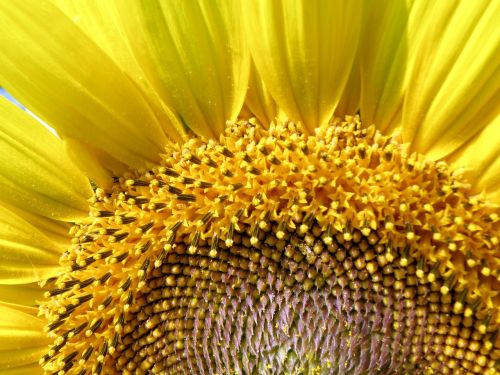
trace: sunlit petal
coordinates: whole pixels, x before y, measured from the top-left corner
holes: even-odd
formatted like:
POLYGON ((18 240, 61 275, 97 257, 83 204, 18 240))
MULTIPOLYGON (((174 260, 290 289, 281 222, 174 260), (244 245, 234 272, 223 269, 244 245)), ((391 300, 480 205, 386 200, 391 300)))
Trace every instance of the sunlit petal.
POLYGON ((253 58, 257 68, 266 86, 281 109, 293 120, 302 122, 312 132, 315 127, 328 121, 338 103, 349 75, 356 50, 361 22, 362 4, 357 1, 269 1, 245 2, 245 24, 253 58))
POLYGON ((134 54, 130 41, 127 37, 123 15, 119 8, 120 0, 111 0, 107 1, 95 0, 82 1, 74 0, 52 0, 73 22, 113 60, 128 76, 132 80, 143 89, 149 103, 158 118, 160 124, 171 139, 179 141, 178 137, 184 133, 183 125, 178 117, 161 100, 158 94, 149 81, 142 67, 134 54))
POLYGON ((486 127, 475 137, 460 149, 452 157, 455 167, 464 168, 467 177, 475 186, 477 190, 484 190, 493 201, 500 202, 500 117, 498 117, 486 127))
POLYGON ((498 31, 498 16, 500 12, 500 2, 496 1, 479 0, 458 2, 452 1, 429 1, 415 2, 414 6, 422 16, 415 42, 411 47, 411 65, 403 116, 403 139, 412 144, 412 148, 434 159, 445 157, 469 141, 493 120, 497 116, 500 96, 500 71, 498 67, 498 58, 500 51, 500 35, 498 31))
POLYGON ((58 275, 61 271, 59 264, 59 258, 61 253, 49 238, 29 223, 13 212, 4 207, 0 206, 0 284, 15 284, 28 283, 37 281, 58 275))
POLYGON ((408 38, 411 31, 409 14, 410 10, 406 0, 385 1, 381 7, 380 2, 372 1, 366 12, 366 19, 363 25, 360 49, 359 48, 361 72, 361 118, 366 125, 373 124, 379 129, 386 132, 397 124, 400 119, 400 114, 404 92, 404 79, 406 72, 408 53, 408 38))
POLYGON ((254 116, 263 124, 268 124, 276 118, 278 114, 278 109, 274 100, 271 96, 257 70, 256 69, 253 63, 252 64, 249 82, 249 88, 245 99, 245 103, 251 111, 254 116))
POLYGON ((31 313, 27 313, 27 308, 18 309, 13 305, 0 303, 0 334, 0 367, 7 372, 16 373, 18 367, 29 366, 22 369, 25 370, 37 363, 39 359, 46 349, 47 345, 50 341, 43 329, 45 322, 35 316, 38 309, 32 308, 31 313))
POLYGON ((207 137, 216 136, 222 132, 227 120, 234 120, 241 109, 248 83, 250 61, 249 54, 244 41, 239 9, 239 2, 235 1, 144 1, 135 7, 130 4, 123 5, 122 12, 123 19, 129 18, 128 37, 144 70, 164 101, 174 109, 185 125, 197 133, 207 137))
POLYGON ((0 101, 0 160, 0 199, 11 205, 16 206, 28 211, 56 219, 72 221, 77 218, 83 218, 88 212, 87 199, 93 195, 88 181, 69 159, 65 152, 61 141, 56 138, 39 123, 29 116, 22 110, 2 97, 0 101))
MULTIPOLYGON (((49 3, 32 0, 18 2, 0 2, 0 76, 2 84, 20 101, 58 131, 60 135, 80 139, 108 153, 123 162, 136 167, 158 160, 158 155, 167 139, 159 122, 165 116, 159 116, 147 100, 146 96, 109 57, 60 11, 49 3)), ((168 135, 172 138, 176 138, 174 133, 168 135)))
POLYGON ((8 303, 34 307, 38 304, 37 301, 41 301, 44 297, 44 290, 40 287, 38 283, 30 283, 28 284, 8 285, 4 285, 0 284, 0 301, 6 302, 8 303))

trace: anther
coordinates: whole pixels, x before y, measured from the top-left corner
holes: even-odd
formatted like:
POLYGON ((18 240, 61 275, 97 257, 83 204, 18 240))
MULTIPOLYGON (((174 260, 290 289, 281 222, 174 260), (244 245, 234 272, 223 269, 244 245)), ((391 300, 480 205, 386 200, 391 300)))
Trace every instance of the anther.
POLYGON ((210 158, 208 157, 203 157, 202 161, 204 164, 213 168, 217 168, 218 167, 217 163, 210 158))
POLYGON ((123 253, 121 254, 116 256, 112 258, 111 259, 111 263, 119 263, 124 260, 124 259, 128 257, 129 254, 127 253, 123 253))
POLYGON ((94 297, 90 294, 86 294, 86 295, 78 297, 77 300, 78 298, 78 305, 80 305, 92 299, 94 297))
POLYGON ((86 336, 89 337, 97 331, 101 325, 104 319, 100 318, 94 322, 85 333, 86 336))
POLYGON ((109 354, 113 355, 117 347, 119 339, 119 336, 117 332, 115 332, 113 336, 113 338, 110 345, 108 350, 109 354))
POLYGON ((234 155, 227 147, 223 147, 221 151, 221 154, 225 156, 230 158, 234 157, 234 155))
POLYGON ((491 320, 493 314, 489 313, 488 314, 484 320, 481 323, 478 328, 478 329, 482 334, 486 334, 488 326, 491 320))
POLYGON ((141 205, 145 204, 149 202, 149 199, 145 197, 135 197, 133 198, 134 202, 133 204, 137 205, 141 205))
POLYGON ((82 243, 86 243, 93 242, 95 240, 92 236, 88 235, 85 235, 81 237, 79 242, 82 243))
POLYGON ((87 325, 87 323, 82 323, 76 328, 71 331, 71 335, 73 336, 77 335, 83 331, 83 330, 87 325))
POLYGON ((104 211, 102 210, 97 212, 97 217, 110 217, 114 216, 114 212, 108 211, 104 211))
POLYGON ((158 169, 161 174, 164 174, 171 177, 178 177, 180 174, 174 170, 170 168, 162 167, 158 169))
POLYGON ((156 211, 158 211, 165 208, 166 206, 166 204, 164 203, 154 203, 153 205, 153 209, 156 211))
POLYGON ((103 362, 104 361, 104 357, 107 353, 108 349, 108 340, 105 339, 103 344, 99 352, 99 355, 97 359, 99 362, 103 362))
POLYGON ((98 310, 101 311, 108 307, 109 305, 112 301, 112 296, 108 296, 98 307, 98 310))
POLYGON ((446 295, 447 295, 452 287, 455 280, 455 275, 453 274, 446 279, 445 284, 441 286, 440 290, 441 294, 446 295))
POLYGON ((129 186, 149 186, 149 183, 145 181, 137 179, 138 180, 134 180, 130 179, 126 181, 126 185, 129 186))
POLYGON ((100 375, 101 371, 102 373, 103 366, 103 362, 98 361, 95 367, 94 366, 94 371, 93 375, 95 374, 96 375, 100 375))
POLYGON ((196 197, 194 195, 190 194, 180 194, 176 196, 176 199, 180 201, 194 202, 196 201, 196 197))
POLYGON ((131 278, 132 277, 128 277, 126 281, 120 286, 120 289, 124 291, 125 292, 127 291, 130 286, 132 281, 131 278))
POLYGON ((260 145, 256 145, 258 146, 256 147, 258 151, 259 151, 266 156, 270 155, 269 154, 269 152, 266 148, 265 145, 261 144, 258 144, 260 145))
MULTIPOLYGON (((138 219, 134 216, 121 216, 121 223, 126 225, 136 221, 138 219)), ((117 229, 113 229, 111 230, 116 232, 117 229)), ((109 234, 114 234, 112 233, 106 233, 109 234)))
POLYGON ((221 174, 229 178, 232 177, 233 177, 233 173, 228 169, 224 166, 222 166, 220 172, 221 170, 221 174))
POLYGON ((232 222, 229 226, 229 227, 226 238, 225 243, 227 247, 231 247, 233 245, 233 241, 234 225, 232 222))
POLYGON ((192 255, 195 254, 197 249, 200 236, 200 232, 198 231, 197 230, 194 234, 191 244, 188 249, 187 252, 192 255))
POLYGON ((112 235, 114 236, 110 236, 110 242, 119 242, 126 238, 129 234, 128 232, 123 232, 123 233, 112 235))
POLYGON ((109 272, 107 272, 102 276, 101 277, 99 280, 100 284, 103 285, 106 283, 106 282, 111 276, 112 275, 111 272, 107 271, 109 272))
POLYGON ((47 327, 47 328, 49 332, 54 330, 61 326, 65 321, 64 320, 60 320, 49 324, 47 327))
POLYGON ((150 248, 151 244, 151 240, 148 240, 147 242, 137 247, 136 253, 143 254, 150 248))
POLYGON ((67 362, 63 367, 59 373, 60 374, 64 374, 70 370, 74 365, 74 362, 67 362))
POLYGON ((217 256, 218 250, 218 245, 219 239, 218 241, 218 236, 214 234, 212 237, 211 249, 208 255, 212 258, 214 258, 217 256))
POLYGON ((259 240, 259 235, 260 229, 258 225, 255 225, 252 231, 252 235, 250 239, 250 243, 252 246, 256 246, 258 244, 259 240))
POLYGON ((184 176, 181 176, 180 178, 180 182, 185 185, 189 185, 194 184, 195 180, 192 178, 184 176))
POLYGON ((91 277, 83 281, 78 284, 81 289, 82 287, 82 289, 92 284, 96 279, 95 277, 91 277))
POLYGON ((244 186, 242 183, 237 183, 235 184, 231 184, 229 185, 229 189, 232 191, 236 191, 240 189, 244 186))
POLYGON ((249 166, 248 172, 251 174, 256 175, 260 175, 262 172, 257 168, 253 166, 251 166, 250 168, 249 166))
POLYGON ((146 233, 147 232, 154 226, 154 222, 150 222, 148 223, 147 223, 139 227, 139 228, 142 233, 146 233))
POLYGON ((208 182, 202 181, 195 181, 194 185, 195 187, 205 189, 209 188, 213 186, 213 184, 208 182))
POLYGON ((70 362, 71 361, 76 357, 78 353, 77 351, 74 351, 68 355, 65 358, 64 356, 63 362, 66 363, 70 362))
POLYGON ((213 216, 213 213, 211 212, 206 212, 199 221, 199 225, 201 226, 206 224, 210 221, 213 216))
POLYGON ((51 290, 45 293, 47 296, 47 298, 51 296, 55 296, 66 292, 70 290, 71 288, 69 287, 65 287, 67 288, 60 288, 51 290))

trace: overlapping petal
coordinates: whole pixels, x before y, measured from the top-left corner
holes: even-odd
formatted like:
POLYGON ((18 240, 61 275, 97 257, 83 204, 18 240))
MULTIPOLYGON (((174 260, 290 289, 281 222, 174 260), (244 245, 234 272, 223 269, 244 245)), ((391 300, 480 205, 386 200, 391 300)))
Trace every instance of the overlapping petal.
POLYGON ((0 303, 0 337, 0 374, 35 374, 42 373, 41 369, 38 365, 38 361, 41 356, 46 350, 47 346, 51 341, 44 331, 44 321, 36 317, 37 308, 19 308, 15 305, 0 303))
MULTIPOLYGON (((404 107, 402 124, 404 141, 411 142, 412 148, 434 159, 442 158, 454 152, 470 140, 493 121, 498 114, 498 105, 500 98, 500 72, 498 64, 498 57, 500 53, 500 35, 498 31, 498 16, 500 12, 500 1, 479 0, 477 1, 419 1, 414 3, 412 11, 421 15, 414 44, 410 46, 409 77, 404 107)), ((477 161, 482 155, 476 155, 477 161)))
POLYGON ((41 288, 38 283, 31 283, 27 284, 18 284, 14 285, 10 284, 0 285, 0 301, 13 304, 22 305, 30 307, 34 307, 39 303, 37 302, 43 300, 45 291, 41 288))
POLYGON ((488 197, 493 201, 500 202, 500 115, 476 136, 455 153, 452 157, 453 163, 457 168, 464 168, 467 179, 475 185, 477 191, 485 191, 488 197))
POLYGON ((278 108, 270 93, 265 86, 265 84, 255 67, 254 63, 252 62, 248 91, 245 99, 245 103, 251 111, 254 116, 265 126, 275 120, 278 115, 278 108))
POLYGON ((56 219, 70 221, 85 217, 88 213, 88 206, 87 199, 93 195, 87 179, 79 171, 66 155, 61 141, 48 132, 43 126, 5 98, 0 98, 0 166, 0 200, 30 212, 56 219))
MULTIPOLYGON (((160 122, 166 119, 159 109, 154 107, 142 90, 92 41, 56 7, 45 1, 28 0, 20 2, 0 2, 0 76, 2 84, 20 101, 56 129, 63 138, 67 136, 84 141, 110 154, 122 162, 135 167, 142 167, 145 163, 157 161, 163 145, 168 141, 160 122)), ((177 140, 179 136, 172 132, 169 137, 177 140)))
POLYGON ((191 1, 175 0, 173 1, 144 1, 133 4, 124 4, 121 10, 122 20, 127 21, 128 38, 142 67, 164 101, 170 105, 186 126, 197 133, 207 137, 217 136, 223 131, 226 121, 235 119, 242 107, 247 87, 250 63, 249 53, 244 40, 238 1, 219 1, 215 0, 191 1))
POLYGON ((328 121, 331 117, 344 89, 356 51, 362 17, 362 3, 358 1, 262 1, 245 2, 245 24, 252 55, 258 71, 279 107, 293 120, 300 121, 312 132, 315 127, 328 121))
POLYGON ((407 0, 394 0, 381 3, 377 1, 371 1, 367 7, 363 24, 361 42, 359 53, 361 89, 361 98, 360 107, 362 120, 367 126, 373 124, 383 132, 388 132, 400 123, 402 106, 405 90, 405 79, 408 56, 408 40, 412 31, 410 15, 410 7, 407 0))
POLYGON ((0 284, 21 284, 39 281, 50 277, 57 276, 61 271, 59 264, 59 260, 61 252, 55 244, 40 231, 35 227, 13 212, 0 205, 0 284))
MULTIPOLYGON (((180 120, 174 113, 161 99, 149 80, 134 53, 130 40, 127 36, 126 23, 126 7, 120 11, 120 0, 111 0, 107 1, 95 0, 82 1, 74 0, 51 0, 60 9, 94 42, 116 63, 121 70, 142 89, 150 105, 159 119, 159 123, 171 139, 175 141, 179 140, 178 136, 184 134, 183 126, 180 120)), ((88 150, 85 155, 92 154, 92 150, 88 150)))

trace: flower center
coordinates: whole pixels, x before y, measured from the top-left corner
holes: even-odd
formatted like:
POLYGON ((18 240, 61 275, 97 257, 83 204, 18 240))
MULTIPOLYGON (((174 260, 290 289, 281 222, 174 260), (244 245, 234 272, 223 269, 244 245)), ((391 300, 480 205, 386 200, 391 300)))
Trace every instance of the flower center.
POLYGON ((499 351, 497 295, 499 287, 498 263, 492 252, 498 249, 499 211, 471 193, 467 184, 443 162, 434 163, 408 151, 394 139, 380 135, 373 127, 362 128, 356 117, 319 127, 314 135, 307 136, 293 122, 274 123, 267 129, 246 120, 230 125, 220 142, 191 138, 184 145, 168 147, 159 166, 117 177, 110 190, 96 189, 89 220, 73 227, 74 243, 60 260, 68 271, 54 280, 40 311, 49 319, 48 329, 55 342, 41 362, 47 373, 229 373, 374 373, 378 371, 451 374, 460 369, 479 374, 494 374, 499 351))

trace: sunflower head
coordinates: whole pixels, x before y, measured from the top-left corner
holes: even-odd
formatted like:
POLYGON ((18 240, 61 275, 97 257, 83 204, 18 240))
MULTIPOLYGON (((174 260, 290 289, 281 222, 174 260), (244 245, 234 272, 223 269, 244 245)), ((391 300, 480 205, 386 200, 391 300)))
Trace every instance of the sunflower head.
POLYGON ((155 2, 123 4, 119 3, 28 2, 0 4, 0 22, 11 34, 0 33, 0 80, 36 119, 4 100, 0 101, 0 245, 4 262, 0 265, 0 311, 5 318, 0 331, 0 367, 9 373, 82 374, 173 374, 184 373, 341 374, 396 373, 419 374, 497 374, 500 370, 500 300, 500 209, 498 205, 499 124, 495 110, 499 85, 495 15, 500 11, 499 2, 440 3, 395 1, 382 6, 360 1, 155 2), (40 33, 50 23, 58 33, 40 33), (48 123, 57 136, 48 132, 39 121, 48 123))

